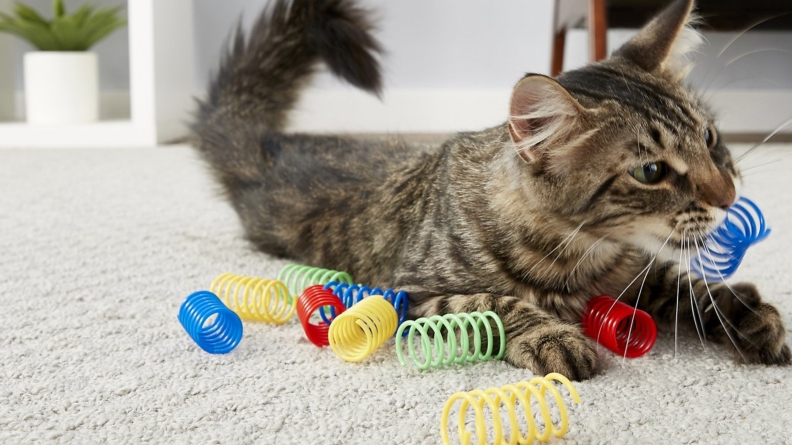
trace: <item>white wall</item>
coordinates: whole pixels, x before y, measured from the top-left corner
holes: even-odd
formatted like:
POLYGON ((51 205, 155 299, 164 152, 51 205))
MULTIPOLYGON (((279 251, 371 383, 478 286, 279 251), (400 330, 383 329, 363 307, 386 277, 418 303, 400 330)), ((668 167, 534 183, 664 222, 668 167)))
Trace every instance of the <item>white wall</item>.
MULTIPOLYGON (((686 80, 694 87, 702 90, 733 89, 757 89, 788 90, 792 89, 792 32, 751 31, 745 34, 735 32, 723 33, 706 33, 704 43, 695 57, 697 64, 686 80)), ((572 69, 584 65, 587 61, 587 37, 584 30, 573 30, 568 37, 565 61, 565 68, 572 69)), ((609 31, 608 49, 611 53, 634 35, 636 30, 617 29, 609 31)))
MULTIPOLYGON (((387 88, 510 88, 525 71, 546 72, 549 66, 552 5, 554 0, 501 0, 495 3, 478 0, 363 0, 364 4, 376 12, 381 26, 377 35, 389 52, 385 61, 385 79, 387 88)), ((200 49, 198 59, 197 73, 199 84, 206 84, 208 72, 215 69, 226 37, 242 15, 244 25, 248 28, 268 0, 196 0, 196 43, 200 49)), ((336 82, 324 77, 318 81, 318 85, 338 87, 336 82)))
MULTIPOLYGON (((753 31, 749 33, 705 33, 705 43, 694 57, 697 62, 686 81, 695 89, 703 92, 702 96, 716 113, 721 130, 733 133, 769 133, 792 117, 792 32, 761 32, 753 31)), ((566 68, 571 69, 586 64, 587 38, 584 30, 573 30, 567 38, 566 68)), ((615 50, 635 34, 636 30, 610 30, 609 35, 609 52, 615 50)), ((787 126, 783 132, 792 133, 792 126, 787 126)))
MULTIPOLYGON (((365 5, 377 11, 380 25, 378 36, 389 52, 384 60, 386 92, 384 104, 350 89, 326 74, 321 75, 303 101, 294 120, 294 128, 306 130, 385 131, 450 131, 480 128, 503 120, 510 87, 526 72, 548 73, 549 67, 553 0, 500 0, 496 2, 477 0, 361 0, 365 5)), ((718 106, 734 109, 726 112, 732 129, 748 131, 738 126, 753 119, 770 125, 775 116, 785 119, 792 115, 792 55, 782 51, 792 51, 792 33, 758 33, 746 35, 737 40, 723 57, 716 59, 718 53, 735 35, 706 34, 710 43, 699 57, 700 63, 691 75, 690 82, 696 88, 724 89, 713 96, 728 98, 718 106), (742 54, 765 48, 775 48, 783 50, 752 53, 726 67, 726 62, 742 54), (762 97, 758 102, 742 103, 745 90, 762 89, 747 98, 762 97), (768 120, 764 118, 757 108, 767 108, 768 120)), ((239 20, 248 28, 268 0, 194 0, 195 83, 202 91, 217 63, 229 33, 239 20)), ((114 34, 95 48, 100 55, 101 87, 106 91, 128 90, 128 37, 125 29, 114 34)), ((567 68, 582 65, 587 59, 584 31, 576 30, 568 37, 567 68)), ((611 31, 611 47, 627 39, 631 31, 611 31)), ((17 73, 21 73, 21 55, 29 46, 16 42, 17 73)), ((27 0, 33 6, 48 12, 51 0, 27 0)), ((100 5, 124 4, 124 0, 95 0, 100 5)), ((66 0, 67 6, 73 8, 86 0, 66 0)))
MULTIPOLYGON (((381 28, 378 36, 388 50, 385 65, 386 92, 383 104, 365 95, 352 91, 327 75, 321 76, 305 96, 292 122, 295 129, 321 131, 452 131, 473 129, 498 123, 505 118, 505 106, 511 86, 526 72, 548 73, 549 67, 553 0, 503 0, 496 3, 474 0, 363 0, 364 4, 378 11, 381 28)), ((792 115, 792 33, 752 33, 737 38, 720 58, 719 52, 738 36, 734 33, 707 33, 707 42, 697 56, 698 64, 687 80, 694 88, 708 90, 706 95, 720 115, 722 129, 735 132, 768 132, 792 115)), ((241 15, 243 24, 248 27, 268 0, 196 0, 197 46, 196 85, 207 85, 209 72, 215 69, 226 37, 241 15)), ((573 30, 567 40, 566 68, 570 69, 585 64, 588 59, 585 30, 573 30)), ((630 38, 635 31, 615 30, 608 33, 611 50, 630 38)))

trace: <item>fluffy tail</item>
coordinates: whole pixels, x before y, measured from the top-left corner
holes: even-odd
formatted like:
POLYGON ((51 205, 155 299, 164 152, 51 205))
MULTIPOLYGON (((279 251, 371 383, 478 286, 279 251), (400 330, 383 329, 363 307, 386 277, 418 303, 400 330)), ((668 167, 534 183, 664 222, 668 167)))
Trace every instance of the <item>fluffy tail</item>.
POLYGON ((272 154, 262 142, 263 135, 282 130, 302 88, 312 76, 319 62, 324 62, 333 73, 358 87, 379 95, 381 87, 381 76, 377 55, 382 50, 371 33, 373 28, 365 11, 358 7, 354 0, 274 0, 259 18, 247 38, 239 28, 210 87, 207 99, 199 104, 196 122, 193 126, 199 151, 212 166, 221 182, 231 191, 240 186, 261 181, 273 163, 272 154))

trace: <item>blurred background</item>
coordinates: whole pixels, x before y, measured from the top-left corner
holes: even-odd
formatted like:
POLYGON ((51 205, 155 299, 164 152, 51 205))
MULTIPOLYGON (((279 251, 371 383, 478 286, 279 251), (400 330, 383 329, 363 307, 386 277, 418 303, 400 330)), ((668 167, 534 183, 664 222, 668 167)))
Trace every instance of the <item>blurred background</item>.
MULTIPOLYGON (((478 129, 504 121, 511 86, 526 72, 550 73, 557 0, 503 0, 495 3, 476 0, 362 0, 363 4, 377 12, 380 28, 377 35, 387 50, 384 64, 386 89, 383 102, 358 92, 322 72, 304 96, 291 124, 294 130, 318 132, 443 134, 457 131, 478 129)), ((130 62, 130 36, 153 31, 155 69, 167 70, 189 94, 173 99, 171 120, 180 122, 176 128, 155 137, 158 143, 179 138, 193 103, 185 98, 190 95, 200 97, 217 65, 229 33, 240 22, 247 29, 269 0, 129 0, 96 0, 96 5, 130 5, 130 25, 93 48, 99 54, 102 121, 130 120, 135 96, 129 88, 136 84, 130 62), (134 7, 150 3, 145 13, 153 16, 154 29, 136 30, 134 7), (178 52, 178 66, 169 67, 171 56, 158 53, 160 46, 175 39, 180 41, 167 50, 178 52), (171 5, 163 19, 157 15, 164 4, 171 5)), ((696 57, 699 62, 687 81, 711 102, 719 114, 721 129, 736 139, 756 140, 792 117, 792 29, 767 29, 761 26, 746 32, 704 32, 707 42, 696 57)), ((15 123, 17 131, 24 116, 22 57, 32 47, 19 39, 2 36, 0 50, 7 91, 12 84, 14 108, 4 120, 15 123)), ((577 21, 565 37, 564 70, 585 64, 589 59, 588 37, 584 22, 577 21)), ((619 28, 607 30, 607 51, 612 51, 634 34, 635 30, 619 28)), ((48 14, 50 0, 26 0, 28 4, 48 14)), ((792 2, 776 1, 777 11, 792 12, 792 2)), ((84 0, 68 0, 65 5, 74 10, 84 0)), ((769 22, 788 20, 783 12, 769 22)), ((12 2, 0 0, 0 11, 12 2)), ((162 93, 156 93, 155 102, 163 100, 162 93)), ((3 139, 3 126, 0 122, 0 146, 3 139)), ((157 91, 169 89, 166 81, 157 91)), ((154 74, 154 81, 167 74, 154 74)), ((16 145, 24 146, 24 137, 16 145)))

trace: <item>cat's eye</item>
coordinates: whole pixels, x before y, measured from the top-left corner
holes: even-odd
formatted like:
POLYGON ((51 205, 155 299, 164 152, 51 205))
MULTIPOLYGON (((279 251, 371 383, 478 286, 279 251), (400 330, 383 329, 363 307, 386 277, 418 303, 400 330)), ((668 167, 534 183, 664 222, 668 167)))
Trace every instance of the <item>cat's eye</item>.
POLYGON ((704 133, 704 136, 705 142, 708 148, 713 148, 715 144, 715 134, 713 129, 711 128, 707 128, 704 133))
POLYGON ((649 185, 658 183, 664 178, 667 172, 667 167, 665 163, 661 162, 654 162, 641 165, 629 171, 631 176, 641 183, 649 185))

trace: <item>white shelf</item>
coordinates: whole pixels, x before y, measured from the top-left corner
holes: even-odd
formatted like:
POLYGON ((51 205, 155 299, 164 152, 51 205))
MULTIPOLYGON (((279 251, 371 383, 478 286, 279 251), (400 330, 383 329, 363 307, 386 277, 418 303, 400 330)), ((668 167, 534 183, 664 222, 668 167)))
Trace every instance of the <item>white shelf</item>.
MULTIPOLYGON (((61 148, 155 147, 159 143, 184 135, 193 101, 193 0, 135 0, 128 2, 130 77, 130 120, 104 121, 82 125, 48 126, 35 126, 20 122, 0 122, 0 148, 61 148)), ((12 58, 9 38, 0 34, 0 120, 8 118, 9 109, 13 111, 14 95, 13 68, 10 63, 1 63, 12 58)), ((11 0, 0 0, 0 10, 8 10, 11 0)))
POLYGON ((0 146, 9 148, 136 148, 152 146, 150 135, 154 129, 143 127, 130 121, 103 121, 95 123, 80 125, 44 126, 29 125, 23 122, 12 122, 0 124, 0 146))
MULTIPOLYGON (((13 118, 15 109, 14 102, 14 68, 12 63, 3 63, 3 60, 9 60, 13 58, 13 54, 12 41, 10 35, 6 33, 0 33, 0 120, 7 120, 13 118)), ((12 4, 11 0, 0 0, 0 11, 9 11, 12 4)))

